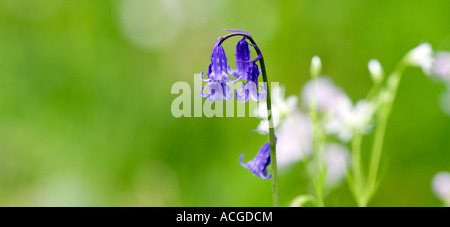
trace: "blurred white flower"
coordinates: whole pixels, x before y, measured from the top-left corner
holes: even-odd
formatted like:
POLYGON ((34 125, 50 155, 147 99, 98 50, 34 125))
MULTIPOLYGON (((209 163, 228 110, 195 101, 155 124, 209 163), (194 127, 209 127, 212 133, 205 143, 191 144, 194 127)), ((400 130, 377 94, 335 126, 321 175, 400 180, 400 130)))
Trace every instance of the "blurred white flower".
POLYGON ((382 67, 380 63, 377 59, 371 59, 368 63, 368 68, 371 75, 372 80, 376 83, 380 83, 383 80, 384 74, 382 67))
MULTIPOLYGON (((326 164, 326 173, 325 184, 326 188, 330 189, 338 186, 346 176, 349 168, 351 168, 351 158, 350 151, 344 146, 339 144, 333 143, 327 143, 322 146, 320 150, 320 155, 321 153, 325 166, 326 164)), ((308 167, 310 172, 313 176, 317 174, 317 167, 315 162, 309 162, 308 167)))
POLYGON ((433 61, 434 61, 433 56, 433 51, 432 46, 428 43, 423 43, 418 46, 410 51, 407 55, 407 62, 413 66, 417 66, 422 68, 422 69, 425 74, 430 75, 432 71, 433 61))
POLYGON ((444 81, 450 82, 450 52, 439 52, 436 56, 435 61, 433 65, 433 74, 436 76, 440 79, 444 81))
POLYGON ((284 119, 280 124, 275 130, 276 134, 278 138, 277 145, 277 163, 280 168, 285 168, 290 166, 304 159, 307 155, 311 154, 312 150, 313 132, 313 128, 312 123, 309 117, 299 112, 295 112, 284 119))
POLYGON ((440 99, 440 104, 442 109, 446 114, 450 116, 450 86, 449 84, 447 90, 442 93, 440 99))
MULTIPOLYGON (((313 130, 312 123, 308 115, 301 113, 297 108, 298 97, 294 96, 289 96, 286 100, 285 95, 285 86, 274 86, 272 89, 272 108, 275 132, 277 136, 277 163, 280 168, 286 168, 302 160, 307 155, 311 153, 312 149, 313 130)), ((262 119, 257 130, 268 131, 269 129, 267 118, 266 101, 260 101, 255 111, 256 116, 262 119)))
MULTIPOLYGON (((279 124, 281 120, 282 120, 296 111, 298 99, 297 97, 292 95, 285 99, 285 86, 273 86, 271 94, 272 98, 271 100, 274 125, 275 129, 279 124)), ((267 119, 267 109, 266 105, 267 105, 266 101, 259 101, 257 107, 255 110, 255 116, 262 119, 257 129, 267 131, 269 130, 267 119)))
POLYGON ((315 78, 320 75, 322 69, 322 65, 321 60, 319 56, 313 56, 312 61, 311 59, 310 73, 313 78, 315 78))
POLYGON ((371 103, 363 99, 359 101, 353 106, 350 100, 341 99, 338 103, 337 111, 334 112, 330 117, 329 121, 325 124, 325 128, 328 134, 335 134, 341 141, 346 142, 350 141, 355 133, 359 133, 364 134, 368 133, 371 127, 371 123, 374 112, 374 108, 371 103))
POLYGON ((360 101, 353 106, 352 102, 348 96, 339 88, 332 83, 331 80, 325 77, 319 77, 306 83, 302 92, 302 100, 305 105, 309 105, 309 102, 314 101, 318 110, 322 112, 327 113, 329 117, 325 123, 325 128, 327 133, 336 135, 341 141, 348 142, 352 138, 355 132, 364 134, 368 132, 371 127, 371 122, 374 111, 374 106, 364 99, 360 101))
POLYGON ((440 172, 435 175, 432 181, 432 188, 435 195, 440 199, 448 206, 450 206, 450 172, 446 172, 442 171, 444 172, 440 172))
POLYGON ((309 107, 310 101, 314 101, 317 109, 320 111, 328 113, 331 112, 335 112, 338 107, 337 103, 341 100, 350 100, 347 96, 341 89, 334 85, 332 81, 328 78, 323 76, 309 81, 304 85, 302 92, 302 101, 304 106, 309 107))
POLYGON ((327 166, 326 183, 327 187, 334 187, 338 185, 344 178, 347 174, 348 169, 351 164, 351 158, 350 151, 344 146, 337 144, 325 144, 323 148, 323 154, 324 160, 327 166))

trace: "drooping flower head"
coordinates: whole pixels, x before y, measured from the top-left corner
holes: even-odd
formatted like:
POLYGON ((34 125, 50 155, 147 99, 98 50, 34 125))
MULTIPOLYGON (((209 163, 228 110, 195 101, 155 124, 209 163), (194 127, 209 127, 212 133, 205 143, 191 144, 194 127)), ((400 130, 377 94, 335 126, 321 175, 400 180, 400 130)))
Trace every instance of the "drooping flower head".
MULTIPOLYGON (((202 80, 207 82, 209 90, 207 94, 203 93, 203 87, 201 93, 202 97, 207 97, 207 101, 227 100, 233 97, 233 91, 227 82, 234 82, 240 80, 246 80, 242 87, 236 91, 236 99, 241 102, 247 102, 250 98, 255 101, 260 101, 266 97, 267 93, 263 86, 258 87, 258 78, 261 73, 256 62, 263 57, 260 53, 256 58, 251 59, 251 52, 249 48, 250 45, 256 49, 259 54, 260 52, 257 46, 253 44, 249 44, 246 37, 242 38, 237 44, 235 53, 236 59, 236 70, 231 69, 227 62, 227 58, 224 50, 221 44, 226 37, 219 37, 214 45, 211 55, 211 61, 207 73, 207 79, 203 79, 203 73, 200 74, 202 80), (235 80, 231 80, 228 75, 228 73, 237 78, 235 80)), ((241 32, 244 34, 250 35, 245 32, 241 32)))
POLYGON ((256 63, 252 63, 250 70, 250 72, 248 75, 247 82, 243 84, 241 88, 236 91, 236 99, 240 102, 246 102, 251 98, 255 101, 259 101, 265 98, 266 98, 267 93, 263 86, 261 84, 260 89, 259 93, 258 91, 258 78, 261 73, 260 73, 258 65, 256 63))
POLYGON ((271 161, 270 154, 270 142, 269 142, 261 146, 260 150, 257 154, 254 159, 246 163, 243 163, 242 161, 244 157, 244 154, 241 155, 239 159, 240 164, 244 167, 248 169, 253 173, 259 177, 263 179, 270 179, 272 174, 268 175, 267 170, 267 166, 269 166, 271 161))
POLYGON ((249 47, 249 45, 244 36, 238 43, 237 42, 235 55, 236 59, 236 68, 237 69, 233 70, 230 69, 230 74, 240 80, 243 79, 247 79, 252 69, 252 63, 250 62, 251 54, 249 47))
POLYGON ((202 97, 207 97, 207 100, 212 102, 223 99, 227 100, 233 97, 233 93, 231 87, 225 82, 232 82, 228 75, 228 71, 229 66, 227 62, 227 58, 224 50, 222 46, 217 44, 217 41, 212 51, 211 56, 211 62, 208 69, 207 74, 208 78, 206 79, 202 78, 203 73, 200 74, 202 80, 207 82, 207 85, 209 89, 209 93, 203 93, 203 86, 201 92, 202 97))
POLYGON ((226 82, 230 81, 229 77, 227 72, 228 68, 227 58, 224 50, 222 46, 220 45, 216 45, 212 51, 211 56, 211 62, 207 73, 208 79, 220 82, 222 81, 226 81, 226 82))

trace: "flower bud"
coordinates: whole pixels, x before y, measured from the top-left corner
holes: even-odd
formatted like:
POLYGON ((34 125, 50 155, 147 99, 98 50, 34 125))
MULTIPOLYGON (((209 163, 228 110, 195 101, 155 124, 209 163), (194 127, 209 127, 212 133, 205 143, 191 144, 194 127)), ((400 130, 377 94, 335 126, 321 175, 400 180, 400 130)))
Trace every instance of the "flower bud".
POLYGON ((382 82, 384 78, 384 72, 382 67, 379 61, 375 59, 371 59, 368 64, 368 68, 371 75, 372 80, 377 84, 382 82))
POLYGON ((315 78, 321 74, 322 66, 321 60, 319 56, 313 56, 312 60, 311 61, 310 73, 313 79, 314 78, 315 78))

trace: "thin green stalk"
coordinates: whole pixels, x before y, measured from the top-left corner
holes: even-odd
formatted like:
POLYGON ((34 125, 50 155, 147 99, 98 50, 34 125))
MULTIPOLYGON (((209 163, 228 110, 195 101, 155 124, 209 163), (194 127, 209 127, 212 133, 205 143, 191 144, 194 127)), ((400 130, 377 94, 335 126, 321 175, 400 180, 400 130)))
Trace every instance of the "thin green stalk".
POLYGON ((315 103, 313 99, 310 103, 310 114, 313 126, 313 149, 315 162, 317 169, 317 178, 314 183, 314 187, 317 199, 316 198, 317 206, 322 207, 324 206, 323 196, 324 194, 325 171, 325 168, 322 157, 320 153, 321 138, 321 134, 318 122, 318 118, 315 103))
POLYGON ((377 174, 379 166, 382 150, 387 123, 388 114, 387 112, 385 113, 380 113, 384 116, 379 117, 379 123, 377 129, 375 133, 375 137, 374 141, 372 154, 368 178, 368 183, 369 183, 368 187, 367 196, 370 197, 373 193, 374 188, 376 183, 377 174))
POLYGON ((276 153, 276 142, 274 129, 273 116, 271 106, 271 99, 270 90, 268 85, 269 83, 267 77, 265 66, 263 58, 261 58, 260 61, 262 72, 263 80, 267 85, 267 103, 268 118, 269 126, 269 135, 270 145, 271 157, 272 179, 273 202, 274 207, 279 207, 280 205, 279 199, 278 178, 277 166, 276 153))
POLYGON ((276 142, 274 128, 273 118, 271 104, 271 97, 268 78, 267 75, 264 61, 263 56, 260 50, 253 39, 250 34, 241 31, 237 31, 222 37, 216 41, 216 45, 220 45, 227 39, 236 36, 241 36, 245 37, 252 43, 254 48, 256 52, 260 57, 258 61, 260 62, 261 69, 263 78, 263 82, 267 85, 266 88, 267 96, 266 100, 267 104, 268 119, 269 125, 269 133, 270 149, 271 157, 272 179, 272 183, 273 205, 275 207, 279 207, 280 205, 278 183, 278 176, 276 154, 276 142))
POLYGON ((377 116, 378 124, 375 134, 369 171, 368 176, 366 195, 367 200, 369 200, 375 192, 377 183, 377 176, 381 157, 384 140, 387 124, 395 99, 397 95, 398 89, 402 75, 406 67, 408 66, 406 58, 403 58, 399 63, 393 72, 388 79, 388 88, 391 93, 391 98, 380 111, 377 116))
POLYGON ((364 195, 363 191, 365 186, 364 177, 363 171, 361 163, 361 149, 362 135, 357 133, 356 133, 353 138, 352 145, 352 157, 354 177, 353 185, 354 189, 355 196, 360 207, 366 206, 365 201, 364 195))

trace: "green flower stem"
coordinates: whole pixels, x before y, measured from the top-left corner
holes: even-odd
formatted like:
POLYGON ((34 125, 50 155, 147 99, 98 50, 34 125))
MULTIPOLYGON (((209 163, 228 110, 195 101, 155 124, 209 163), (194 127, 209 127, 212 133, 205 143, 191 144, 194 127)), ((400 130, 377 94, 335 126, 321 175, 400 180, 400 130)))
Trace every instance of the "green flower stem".
POLYGON ((320 153, 320 151, 322 136, 319 125, 318 120, 316 105, 315 101, 313 99, 310 103, 310 115, 313 125, 313 133, 314 131, 313 140, 313 149, 315 162, 317 169, 317 179, 313 180, 314 188, 316 195, 316 205, 319 207, 324 207, 323 194, 324 196, 324 185, 326 176, 325 167, 322 156, 320 153))
POLYGON ((352 155, 353 169, 354 175, 353 173, 354 178, 353 182, 354 184, 353 186, 356 199, 358 203, 358 206, 362 207, 366 206, 366 201, 365 196, 363 192, 365 186, 364 177, 363 171, 361 163, 361 149, 362 135, 357 133, 355 133, 352 143, 352 155))
POLYGON ((266 92, 267 90, 267 109, 268 113, 269 131, 270 148, 271 154, 272 181, 273 200, 273 204, 276 208, 280 206, 279 198, 278 179, 277 167, 276 150, 276 142, 274 129, 273 116, 271 106, 271 99, 270 90, 268 84, 269 84, 267 76, 264 61, 261 57, 260 62, 260 63, 262 71, 263 80, 267 85, 266 92))
POLYGON ((279 195, 278 182, 278 176, 276 154, 276 142, 274 128, 273 117, 271 105, 271 98, 269 84, 264 61, 263 56, 260 50, 257 46, 255 41, 253 39, 248 33, 239 32, 235 32, 222 37, 215 45, 219 45, 227 39, 236 36, 244 36, 254 45, 256 53, 260 56, 259 60, 262 72, 263 81, 266 85, 267 99, 266 103, 267 103, 268 120, 269 124, 269 134, 270 148, 271 158, 272 180, 273 205, 273 207, 280 207, 279 195))
POLYGON ((391 97, 384 107, 381 108, 379 113, 377 114, 378 126, 375 133, 375 137, 373 145, 372 155, 370 160, 370 164, 368 176, 366 195, 367 201, 372 197, 376 190, 377 184, 377 177, 382 151, 387 124, 395 99, 397 95, 398 89, 402 75, 405 69, 408 65, 406 56, 399 63, 392 74, 388 77, 388 88, 390 92, 390 97, 391 97))

